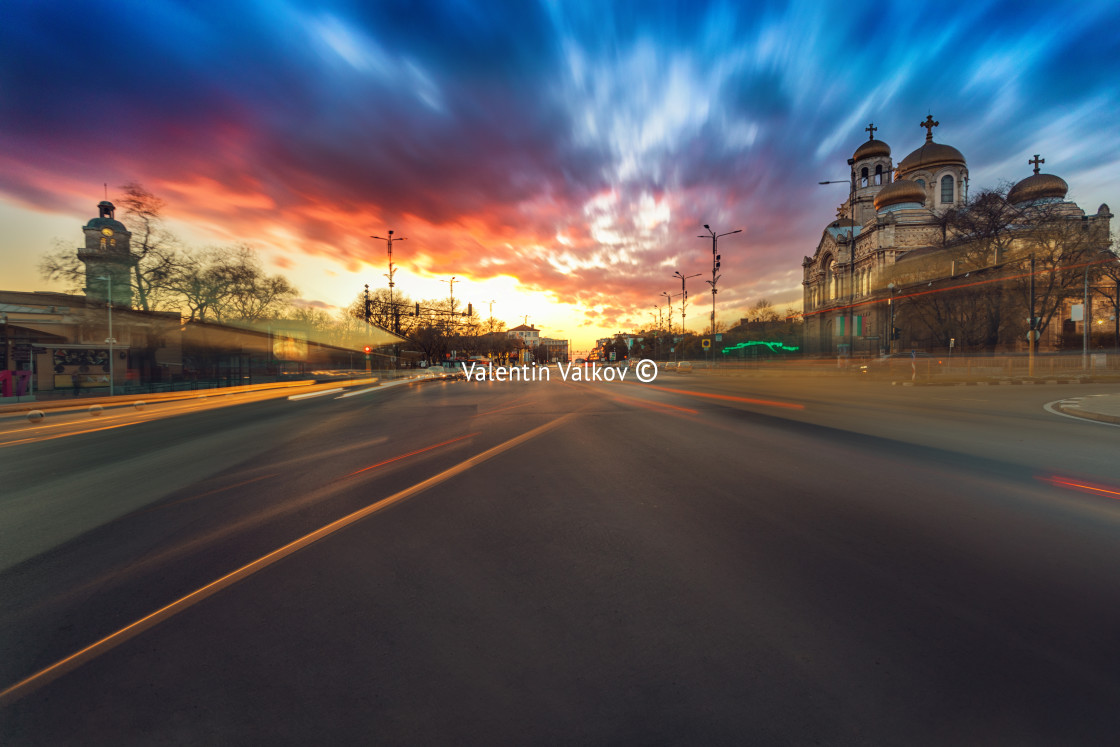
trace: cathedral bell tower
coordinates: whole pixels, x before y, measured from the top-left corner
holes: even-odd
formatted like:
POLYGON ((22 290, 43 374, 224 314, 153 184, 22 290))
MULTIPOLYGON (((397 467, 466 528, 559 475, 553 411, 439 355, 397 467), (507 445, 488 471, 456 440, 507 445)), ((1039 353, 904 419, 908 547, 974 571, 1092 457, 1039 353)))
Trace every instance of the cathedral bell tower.
POLYGON ((130 271, 135 262, 130 251, 131 234, 123 224, 115 219, 115 206, 106 200, 98 204, 99 217, 91 219, 83 228, 86 245, 78 250, 78 258, 85 264, 86 272, 85 294, 88 300, 103 303, 110 301, 114 307, 130 308, 132 300, 130 271))

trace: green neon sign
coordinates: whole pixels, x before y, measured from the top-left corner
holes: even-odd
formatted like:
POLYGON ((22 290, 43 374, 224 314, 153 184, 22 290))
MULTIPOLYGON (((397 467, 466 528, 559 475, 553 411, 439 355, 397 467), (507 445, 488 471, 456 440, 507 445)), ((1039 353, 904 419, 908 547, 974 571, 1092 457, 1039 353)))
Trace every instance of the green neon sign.
POLYGON ((725 354, 750 348, 764 346, 771 352, 796 352, 800 348, 796 346, 789 346, 777 341, 748 341, 739 343, 736 345, 723 348, 722 353, 725 354))

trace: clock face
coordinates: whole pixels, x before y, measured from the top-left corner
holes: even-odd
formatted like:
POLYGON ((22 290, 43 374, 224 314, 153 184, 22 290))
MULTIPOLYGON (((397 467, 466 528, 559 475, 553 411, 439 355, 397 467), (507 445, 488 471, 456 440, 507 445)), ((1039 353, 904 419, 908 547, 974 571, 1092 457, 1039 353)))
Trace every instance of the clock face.
POLYGON ((110 237, 108 236, 113 236, 113 230, 109 228, 106 227, 101 230, 101 233, 105 236, 110 237))

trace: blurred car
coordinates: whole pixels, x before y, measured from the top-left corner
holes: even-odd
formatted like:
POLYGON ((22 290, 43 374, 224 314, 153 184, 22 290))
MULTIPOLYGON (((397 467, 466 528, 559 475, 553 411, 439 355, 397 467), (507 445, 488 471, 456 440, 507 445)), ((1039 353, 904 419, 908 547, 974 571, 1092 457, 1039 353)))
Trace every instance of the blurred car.
POLYGON ((678 363, 675 369, 677 373, 693 373, 693 364, 687 361, 683 361, 678 363))

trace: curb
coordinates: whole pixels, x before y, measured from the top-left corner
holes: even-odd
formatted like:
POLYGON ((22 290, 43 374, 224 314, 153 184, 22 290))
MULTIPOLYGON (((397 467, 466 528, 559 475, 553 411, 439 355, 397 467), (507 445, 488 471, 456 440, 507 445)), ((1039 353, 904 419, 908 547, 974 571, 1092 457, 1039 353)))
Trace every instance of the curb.
POLYGON ((1120 415, 1114 415, 1096 412, 1084 409, 1081 404, 1085 398, 1079 398, 1070 400, 1064 400, 1053 405, 1053 409, 1066 415, 1082 419, 1111 424, 1120 425, 1120 415))
POLYGON ((956 386, 1024 386, 1040 385, 1114 383, 1110 381, 1105 382, 1081 379, 1052 379, 1036 380, 1005 379, 993 381, 915 381, 903 380, 891 381, 892 386, 943 386, 947 387, 956 386))

